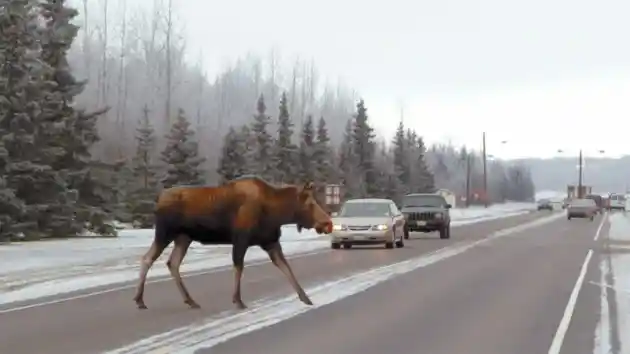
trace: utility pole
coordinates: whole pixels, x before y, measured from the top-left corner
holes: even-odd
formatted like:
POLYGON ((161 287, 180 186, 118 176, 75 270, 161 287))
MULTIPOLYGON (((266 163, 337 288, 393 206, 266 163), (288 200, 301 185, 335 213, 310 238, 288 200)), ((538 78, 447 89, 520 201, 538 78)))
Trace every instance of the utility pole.
POLYGON ((483 132, 482 142, 483 158, 483 182, 484 200, 484 204, 485 208, 488 208, 488 200, 487 179, 487 164, 486 143, 486 134, 487 133, 483 132))
POLYGON ((577 195, 578 199, 582 198, 583 197, 582 193, 583 175, 583 157, 582 150, 581 148, 579 152, 578 165, 579 172, 578 179, 578 188, 577 195))

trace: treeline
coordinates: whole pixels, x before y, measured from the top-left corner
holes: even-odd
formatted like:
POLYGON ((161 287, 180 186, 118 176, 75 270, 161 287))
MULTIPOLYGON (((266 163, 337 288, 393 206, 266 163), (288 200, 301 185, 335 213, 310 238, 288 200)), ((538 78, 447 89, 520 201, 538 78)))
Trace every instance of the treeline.
POLYGON ((396 199, 406 192, 432 192, 434 188, 433 177, 424 160, 425 148, 421 137, 411 130, 405 130, 401 123, 392 149, 384 142, 377 139, 368 119, 367 109, 363 100, 358 102, 355 114, 348 118, 341 144, 332 144, 324 117, 308 116, 301 130, 297 131, 288 109, 289 104, 286 93, 281 95, 276 119, 268 115, 264 96, 260 96, 257 103, 257 111, 250 122, 239 127, 232 127, 224 138, 222 154, 217 171, 224 182, 243 175, 257 175, 277 184, 292 183, 308 180, 316 181, 322 186, 326 184, 341 184, 343 188, 343 198, 360 197, 388 197, 396 199), (269 129, 274 120, 278 129, 269 129))
MULTIPOLYGON (((187 113, 191 126, 198 132, 200 153, 207 159, 202 165, 208 172, 209 182, 217 182, 215 170, 221 147, 219 138, 227 132, 231 125, 246 123, 254 110, 257 98, 262 94, 271 102, 278 102, 282 91, 286 91, 290 102, 288 109, 299 129, 308 115, 323 116, 331 130, 331 140, 339 143, 346 120, 351 114, 355 102, 353 90, 338 80, 332 80, 321 75, 314 61, 303 58, 293 59, 282 56, 280 50, 272 50, 264 54, 251 54, 239 59, 216 74, 208 75, 204 66, 205 55, 187 46, 185 34, 178 19, 176 1, 171 8, 165 1, 150 1, 139 4, 118 0, 83 0, 80 17, 81 28, 78 39, 71 48, 69 60, 76 76, 87 81, 85 89, 77 98, 77 105, 84 108, 111 107, 97 123, 101 140, 93 147, 93 154, 101 160, 110 162, 132 155, 135 148, 134 131, 145 105, 149 110, 159 149, 166 145, 164 138, 180 108, 187 113)), ((269 107, 268 113, 276 116, 278 105, 274 104, 269 107)))
MULTIPOLYGON (((338 145, 330 142, 325 119, 308 116, 301 130, 297 131, 287 109, 289 104, 285 93, 279 103, 277 118, 268 115, 264 95, 258 99, 257 111, 249 123, 231 127, 223 140, 222 154, 217 172, 225 182, 243 175, 258 175, 277 184, 314 180, 321 184, 339 184, 343 186, 343 198, 366 197, 384 197, 399 201, 404 194, 415 192, 433 192, 438 188, 447 188, 462 196, 468 192, 471 198, 483 188, 482 160, 480 156, 464 147, 458 150, 448 145, 434 145, 427 151, 422 137, 414 129, 406 128, 401 120, 391 143, 378 139, 368 119, 367 109, 363 100, 358 102, 354 115, 347 121, 342 140, 338 145), (269 129, 274 120, 277 128, 269 129)), ((528 168, 521 165, 506 166, 501 161, 490 161, 488 167, 488 197, 491 202, 524 201, 533 197, 534 188, 528 168)))

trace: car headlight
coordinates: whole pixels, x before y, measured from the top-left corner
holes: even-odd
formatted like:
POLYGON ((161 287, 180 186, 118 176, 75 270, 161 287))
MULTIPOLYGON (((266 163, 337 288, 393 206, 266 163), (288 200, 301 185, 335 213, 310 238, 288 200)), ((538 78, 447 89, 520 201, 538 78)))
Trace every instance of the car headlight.
POLYGON ((334 224, 333 227, 333 231, 345 231, 347 229, 346 225, 336 224, 334 224))
POLYGON ((389 226, 385 224, 381 224, 379 225, 375 225, 371 228, 374 230, 380 231, 384 231, 389 229, 389 226))
POLYGON ((443 214, 438 212, 439 213, 435 213, 435 218, 439 219, 443 218, 443 214))

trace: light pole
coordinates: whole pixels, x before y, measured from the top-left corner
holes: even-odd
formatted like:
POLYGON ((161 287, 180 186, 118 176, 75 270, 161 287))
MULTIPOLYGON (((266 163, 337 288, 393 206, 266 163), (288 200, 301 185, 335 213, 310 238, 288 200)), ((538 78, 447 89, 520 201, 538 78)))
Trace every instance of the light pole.
MULTIPOLYGON (((482 144, 483 166, 483 182, 484 200, 484 204, 485 208, 488 208, 488 199, 487 176, 487 162, 486 139, 486 134, 487 133, 483 132, 482 139, 482 144)), ((502 143, 500 144, 506 144, 508 140, 504 140, 500 142, 502 143)))
MULTIPOLYGON (((583 150, 579 148, 578 163, 578 185, 577 196, 579 200, 583 197, 582 193, 583 177, 583 150)), ((604 154, 606 150, 598 150, 599 155, 600 154, 604 154)), ((563 153, 564 151, 565 150, 559 149, 558 148, 558 153, 563 153)))

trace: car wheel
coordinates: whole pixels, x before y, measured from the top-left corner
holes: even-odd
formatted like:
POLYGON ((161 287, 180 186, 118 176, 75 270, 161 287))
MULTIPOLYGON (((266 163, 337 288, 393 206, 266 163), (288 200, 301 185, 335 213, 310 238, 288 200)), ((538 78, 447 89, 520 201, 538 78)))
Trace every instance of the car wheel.
POLYGON ((446 239, 450 238, 450 225, 439 230, 440 238, 442 239, 446 239))
POLYGON ((334 249, 340 249, 341 245, 338 243, 331 243, 331 248, 334 249))
POLYGON ((344 249, 348 249, 352 248, 352 244, 346 243, 344 245, 343 243, 343 247, 344 249))
POLYGON ((392 242, 386 242, 385 244, 385 248, 390 249, 394 248, 394 243, 392 242))
POLYGON ((593 221, 594 219, 594 218, 592 215, 590 218, 590 221, 593 221))
POLYGON ((404 230, 404 239, 409 239, 409 229, 405 227, 404 230))

